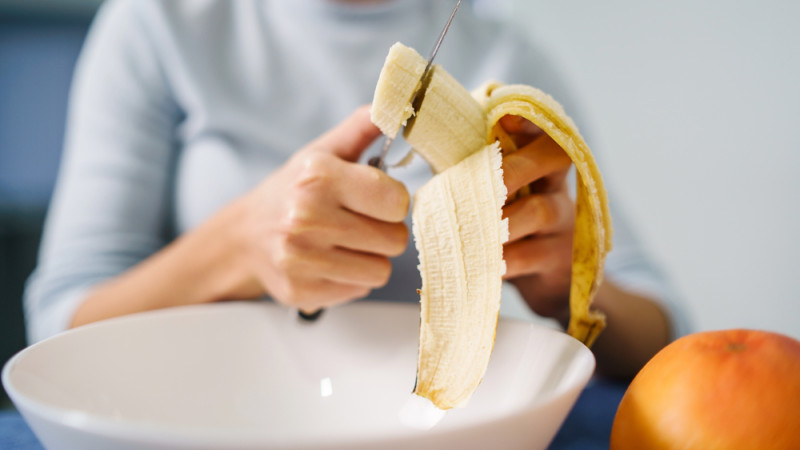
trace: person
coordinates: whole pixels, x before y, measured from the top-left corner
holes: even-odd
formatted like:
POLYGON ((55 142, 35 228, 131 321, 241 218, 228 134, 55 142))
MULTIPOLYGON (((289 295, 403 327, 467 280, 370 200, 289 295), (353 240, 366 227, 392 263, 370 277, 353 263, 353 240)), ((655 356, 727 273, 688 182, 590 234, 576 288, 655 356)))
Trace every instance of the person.
MULTIPOLYGON (((28 283, 25 300, 29 340, 37 341, 71 327, 140 311, 221 300, 267 298, 308 312, 363 298, 416 301, 419 284, 414 246, 409 243, 408 212, 413 192, 431 176, 420 157, 407 167, 382 172, 362 162, 377 150, 380 132, 370 123, 368 105, 388 48, 397 40, 424 53, 434 42, 454 3, 424 0, 189 1, 111 0, 100 7, 75 70, 62 165, 45 227, 38 265, 28 283)), ((567 188, 568 165, 555 152, 531 152, 514 166, 518 185, 544 180, 544 189, 504 207, 512 236, 504 251, 510 281, 534 313, 567 322, 574 205, 567 188), (542 164, 552 166, 547 173, 537 174, 542 164)), ((593 347, 601 373, 629 377, 681 330, 666 283, 634 238, 620 214, 613 210, 616 249, 608 256, 606 279, 594 302, 607 316, 609 325, 593 347)), ((576 111, 560 76, 546 55, 504 25, 478 18, 468 7, 461 7, 436 60, 469 89, 489 79, 537 86, 576 111)), ((504 125, 532 138, 530 125, 508 117, 504 125)), ((388 159, 398 158, 406 149, 397 142, 388 159)))

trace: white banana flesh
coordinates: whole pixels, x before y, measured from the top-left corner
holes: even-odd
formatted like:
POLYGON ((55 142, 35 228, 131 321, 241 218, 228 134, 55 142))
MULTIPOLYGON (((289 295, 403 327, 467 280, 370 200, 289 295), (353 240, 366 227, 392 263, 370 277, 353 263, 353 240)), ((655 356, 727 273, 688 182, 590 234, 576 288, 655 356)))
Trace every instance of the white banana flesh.
POLYGON ((611 244, 611 226, 604 187, 591 153, 572 122, 554 100, 542 92, 528 86, 488 83, 471 94, 440 66, 433 66, 422 85, 422 95, 410 104, 426 62, 417 52, 398 43, 391 48, 382 71, 372 104, 373 122, 386 134, 393 137, 405 123, 404 137, 438 174, 416 193, 412 215, 414 236, 420 260, 419 269, 422 277, 420 343, 415 392, 442 409, 463 406, 477 387, 485 372, 494 342, 505 263, 502 258, 502 246, 508 239, 508 223, 502 217, 502 208, 506 198, 506 189, 502 179, 502 157, 497 144, 505 153, 516 150, 513 141, 499 126, 500 117, 511 114, 524 117, 540 127, 566 151, 577 167, 578 181, 572 281, 570 295, 570 334, 590 346, 605 324, 602 314, 588 310, 602 276, 603 262, 611 244))
POLYGON ((465 404, 478 385, 488 365, 495 337, 505 265, 502 256, 502 244, 508 240, 508 222, 502 218, 502 208, 507 193, 502 178, 500 148, 492 143, 436 176, 416 193, 412 216, 415 242, 420 258, 419 270, 422 276, 421 301, 421 320, 416 394, 429 398, 438 408, 447 409, 465 404))
POLYGON ((435 173, 441 172, 463 160, 468 156, 486 145, 486 115, 484 111, 465 88, 440 66, 433 65, 423 85, 425 89, 418 100, 419 104, 416 114, 408 123, 404 131, 405 139, 430 165, 435 173))
POLYGON ((384 99, 392 99, 392 101, 383 102, 379 107, 371 107, 371 121, 380 128, 384 135, 394 138, 401 127, 406 125, 408 120, 414 113, 412 102, 414 95, 422 84, 422 78, 427 62, 420 57, 416 51, 397 42, 390 48, 375 90, 374 97, 384 99))

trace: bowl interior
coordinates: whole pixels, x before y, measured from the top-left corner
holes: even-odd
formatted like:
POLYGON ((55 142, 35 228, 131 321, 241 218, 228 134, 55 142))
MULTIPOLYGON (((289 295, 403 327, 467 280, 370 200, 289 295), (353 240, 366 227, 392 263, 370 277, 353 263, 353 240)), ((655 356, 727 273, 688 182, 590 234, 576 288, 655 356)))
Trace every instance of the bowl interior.
MULTIPOLYGON (((4 369, 3 380, 13 400, 24 414, 45 415, 62 424, 129 431, 144 430, 172 435, 229 437, 266 436, 275 445, 301 441, 314 442, 357 437, 365 439, 418 433, 401 418, 400 411, 407 407, 415 379, 419 314, 417 305, 376 302, 361 302, 328 310, 314 323, 298 321, 295 312, 267 302, 237 302, 179 308, 135 315, 80 328, 31 346, 14 357, 4 369)), ((594 357, 582 344, 558 331, 522 322, 500 319, 493 355, 485 378, 466 407, 450 411, 435 429, 447 430, 500 420, 531 408, 543 408, 568 391, 583 388, 594 368, 594 357)))

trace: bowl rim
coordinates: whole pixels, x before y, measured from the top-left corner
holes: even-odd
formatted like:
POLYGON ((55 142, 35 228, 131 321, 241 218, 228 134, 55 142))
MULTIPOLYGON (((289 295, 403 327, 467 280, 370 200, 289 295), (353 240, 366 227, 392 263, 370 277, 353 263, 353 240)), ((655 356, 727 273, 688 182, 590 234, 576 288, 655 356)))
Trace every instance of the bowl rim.
MULTIPOLYGON (((119 422, 97 414, 51 405, 39 400, 30 398, 16 389, 11 380, 11 373, 20 359, 35 349, 70 334, 84 333, 89 329, 108 327, 119 321, 132 321, 147 320, 150 316, 183 315, 195 310, 204 311, 209 309, 250 308, 264 304, 269 308, 289 308, 271 301, 245 300, 181 306, 143 312, 107 319, 65 331, 28 346, 17 352, 4 364, 0 378, 8 396, 36 435, 37 430, 32 426, 28 413, 49 422, 78 431, 111 439, 162 445, 187 446, 199 448, 224 446, 251 447, 274 445, 319 446, 323 448, 327 446, 368 445, 394 440, 412 439, 445 435, 456 432, 463 427, 450 428, 436 427, 429 430, 419 430, 411 428, 384 433, 379 436, 369 435, 359 437, 338 436, 334 439, 308 434, 293 438, 291 442, 283 442, 261 431, 248 431, 217 428, 174 427, 142 422, 119 422)), ((524 416, 534 408, 542 408, 556 401, 558 397, 576 389, 583 390, 595 372, 596 362, 593 352, 579 341, 562 331, 540 324, 516 318, 500 316, 497 323, 541 329, 546 333, 558 335, 574 342, 570 345, 578 344, 583 348, 578 351, 589 357, 591 369, 577 377, 573 385, 561 391, 549 393, 523 407, 500 414, 488 420, 468 425, 472 427, 482 427, 524 416)), ((383 309, 401 308, 406 309, 417 307, 414 303, 368 299, 336 307, 351 307, 361 305, 383 309)))

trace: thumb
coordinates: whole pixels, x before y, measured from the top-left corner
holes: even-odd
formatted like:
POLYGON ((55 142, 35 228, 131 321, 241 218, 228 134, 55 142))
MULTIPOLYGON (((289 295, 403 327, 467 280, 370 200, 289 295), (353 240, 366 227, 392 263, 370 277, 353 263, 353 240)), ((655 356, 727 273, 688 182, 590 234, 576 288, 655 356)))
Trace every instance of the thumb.
POLYGON ((312 142, 311 146, 321 151, 329 152, 343 159, 353 162, 357 161, 366 148, 382 133, 370 120, 370 105, 363 105, 336 126, 312 142))

